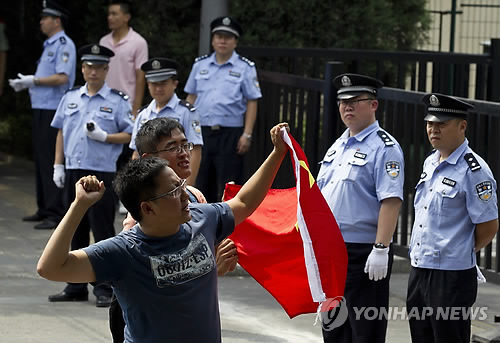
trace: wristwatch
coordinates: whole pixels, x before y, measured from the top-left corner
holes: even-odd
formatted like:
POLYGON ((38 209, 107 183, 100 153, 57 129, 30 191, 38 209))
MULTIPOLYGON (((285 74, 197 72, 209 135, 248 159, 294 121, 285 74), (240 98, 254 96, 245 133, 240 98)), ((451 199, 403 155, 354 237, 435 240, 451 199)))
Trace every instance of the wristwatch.
POLYGON ((34 85, 39 85, 39 78, 38 77, 34 77, 33 81, 34 83, 34 85))
POLYGON ((386 246, 382 243, 376 243, 375 242, 374 247, 378 249, 384 249, 388 247, 386 246))
POLYGON ((252 135, 244 132, 242 135, 244 137, 250 140, 252 139, 252 135))

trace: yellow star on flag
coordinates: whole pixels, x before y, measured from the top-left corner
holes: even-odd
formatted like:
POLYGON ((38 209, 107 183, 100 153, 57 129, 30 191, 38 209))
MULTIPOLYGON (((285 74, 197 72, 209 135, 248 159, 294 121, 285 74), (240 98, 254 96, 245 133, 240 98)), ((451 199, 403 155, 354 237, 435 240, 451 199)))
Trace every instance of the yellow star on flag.
POLYGON ((309 176, 309 180, 310 188, 312 188, 315 182, 315 180, 307 165, 305 161, 300 160, 299 162, 302 167, 308 172, 309 176))

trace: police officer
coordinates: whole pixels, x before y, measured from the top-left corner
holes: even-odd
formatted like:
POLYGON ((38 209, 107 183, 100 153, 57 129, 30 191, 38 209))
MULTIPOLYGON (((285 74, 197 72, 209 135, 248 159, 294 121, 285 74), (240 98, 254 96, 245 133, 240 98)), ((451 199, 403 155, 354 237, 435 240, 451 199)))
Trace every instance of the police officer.
MULTIPOLYGON (((116 161, 122 150, 121 144, 129 144, 132 130, 131 107, 124 93, 110 88, 105 83, 109 60, 114 54, 111 50, 91 43, 79 49, 82 63, 82 73, 86 83, 84 87, 75 87, 66 93, 60 103, 51 125, 58 129, 55 159, 54 181, 58 187, 64 187, 64 193, 68 206, 75 193, 74 185, 82 176, 95 175, 106 185, 106 191, 102 199, 91 208, 80 224, 72 240, 71 249, 79 249, 89 245, 89 231, 91 227, 96 242, 115 235, 114 226, 116 199, 111 187, 116 171, 116 161)), ((49 301, 86 301, 88 297, 87 284, 68 284, 61 293, 49 296, 49 301)), ((98 307, 109 306, 112 292, 110 286, 97 284, 94 288, 98 307)))
MULTIPOLYGON (((200 164, 203 141, 201 132, 199 115, 196 110, 191 104, 184 100, 180 100, 175 93, 178 83, 178 79, 177 74, 180 66, 176 61, 166 58, 153 58, 142 64, 141 68, 145 73, 147 83, 150 94, 153 99, 149 105, 141 110, 135 121, 130 146, 131 149, 136 150, 135 139, 137 133, 143 124, 149 120, 160 117, 166 117, 174 119, 180 123, 185 129, 186 138, 194 145, 191 155, 191 162, 190 166, 183 166, 183 168, 191 168, 191 174, 187 181, 189 185, 194 185, 200 164)), ((135 152, 134 157, 140 157, 135 152)))
POLYGON ((348 268, 344 295, 348 311, 348 319, 342 326, 333 329, 323 325, 324 342, 385 342, 387 318, 368 320, 362 316, 357 319, 353 308, 372 307, 387 309, 389 298, 389 280, 391 272, 393 253, 390 247, 391 240, 396 227, 398 215, 403 197, 404 165, 403 152, 397 141, 378 125, 375 114, 378 107, 377 92, 383 85, 381 81, 365 76, 354 74, 343 74, 333 80, 334 86, 338 89, 337 96, 340 116, 347 129, 328 150, 321 164, 317 182, 337 221, 345 242, 348 253, 348 268))
POLYGON ((41 31, 48 37, 43 44, 44 49, 40 58, 34 75, 27 75, 19 74, 17 79, 9 80, 10 85, 18 92, 29 87, 33 114, 32 121, 32 138, 35 166, 37 206, 38 208, 35 214, 24 217, 24 221, 44 221, 36 225, 34 229, 53 229, 61 219, 64 211, 61 192, 54 184, 52 180, 55 142, 58 131, 50 126, 56 109, 65 91, 72 87, 75 81, 76 51, 73 41, 65 34, 63 22, 68 16, 66 10, 53 2, 43 3, 47 6, 42 9, 40 24, 41 31))
POLYGON ((470 317, 464 317, 463 311, 467 311, 475 302, 477 291, 476 253, 491 241, 498 229, 497 186, 492 173, 486 162, 468 146, 468 141, 465 137, 468 110, 473 109, 472 105, 452 97, 439 94, 428 94, 423 97, 423 101, 427 107, 426 128, 429 141, 435 150, 424 162, 422 175, 416 187, 414 204, 415 210, 415 217, 410 246, 411 269, 409 279, 407 299, 411 336, 413 342, 470 342, 470 317), (437 315, 437 311, 449 312, 451 308, 458 312, 459 321, 437 315), (423 307, 427 307, 427 315, 423 318, 423 307))
POLYGON ((242 175, 243 155, 247 152, 250 146, 257 113, 257 99, 262 96, 260 90, 254 63, 236 53, 235 49, 242 31, 241 25, 231 17, 221 17, 212 21, 211 26, 213 54, 199 57, 195 60, 184 90, 188 93, 187 101, 195 105, 200 114, 204 144, 201 163, 196 185, 205 195, 208 202, 220 201, 226 181, 233 181, 242 184, 242 175))

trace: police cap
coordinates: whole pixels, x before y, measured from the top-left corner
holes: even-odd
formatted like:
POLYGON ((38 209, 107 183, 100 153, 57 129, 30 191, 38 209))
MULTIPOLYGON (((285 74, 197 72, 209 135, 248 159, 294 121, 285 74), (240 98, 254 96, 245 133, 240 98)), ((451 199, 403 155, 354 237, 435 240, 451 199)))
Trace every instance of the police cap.
POLYGON ((48 0, 44 0, 42 4, 43 9, 42 10, 41 15, 42 17, 47 16, 57 17, 68 18, 69 16, 67 10, 63 7, 54 1, 48 0))
POLYGON ((86 63, 90 65, 99 64, 105 64, 109 63, 111 57, 115 56, 114 55, 113 51, 103 46, 96 44, 89 44, 81 47, 78 52, 81 57, 81 61, 86 63))
POLYGON ((211 23, 211 33, 213 34, 217 32, 223 32, 233 34, 238 39, 243 32, 241 24, 234 19, 228 16, 224 16, 214 19, 211 23))
POLYGON ((474 108, 474 106, 468 103, 450 96, 434 93, 427 94, 422 98, 422 102, 427 106, 425 121, 438 122, 442 122, 457 118, 463 119, 467 119, 468 110, 474 108))
POLYGON ((177 75, 178 70, 180 66, 177 62, 171 59, 165 58, 152 58, 147 61, 141 65, 141 69, 145 72, 146 81, 151 82, 158 82, 166 80, 173 77, 177 75))
POLYGON ((344 99, 349 99, 360 95, 366 93, 376 96, 379 88, 383 87, 383 83, 376 79, 367 76, 356 74, 350 74, 346 73, 338 76, 333 80, 333 85, 338 89, 337 94, 337 98, 341 100, 344 99))

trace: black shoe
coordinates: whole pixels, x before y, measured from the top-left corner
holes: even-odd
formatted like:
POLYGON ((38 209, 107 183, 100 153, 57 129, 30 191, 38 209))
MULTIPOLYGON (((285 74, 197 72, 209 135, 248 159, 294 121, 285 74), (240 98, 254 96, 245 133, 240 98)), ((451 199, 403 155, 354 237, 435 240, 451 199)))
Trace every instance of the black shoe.
POLYGON ((87 293, 83 294, 73 294, 67 293, 63 291, 57 294, 51 295, 50 294, 48 298, 49 302, 61 302, 80 301, 88 301, 88 295, 87 293))
POLYGON ((111 303, 111 297, 110 297, 103 295, 98 295, 100 296, 96 296, 96 307, 110 307, 111 303))
POLYGON ((47 219, 44 220, 44 221, 34 226, 34 229, 41 230, 47 230, 54 229, 57 227, 58 223, 54 221, 47 219))
POLYGON ((32 222, 41 221, 45 219, 47 217, 42 216, 37 213, 35 213, 35 214, 23 217, 22 220, 23 221, 32 222))

